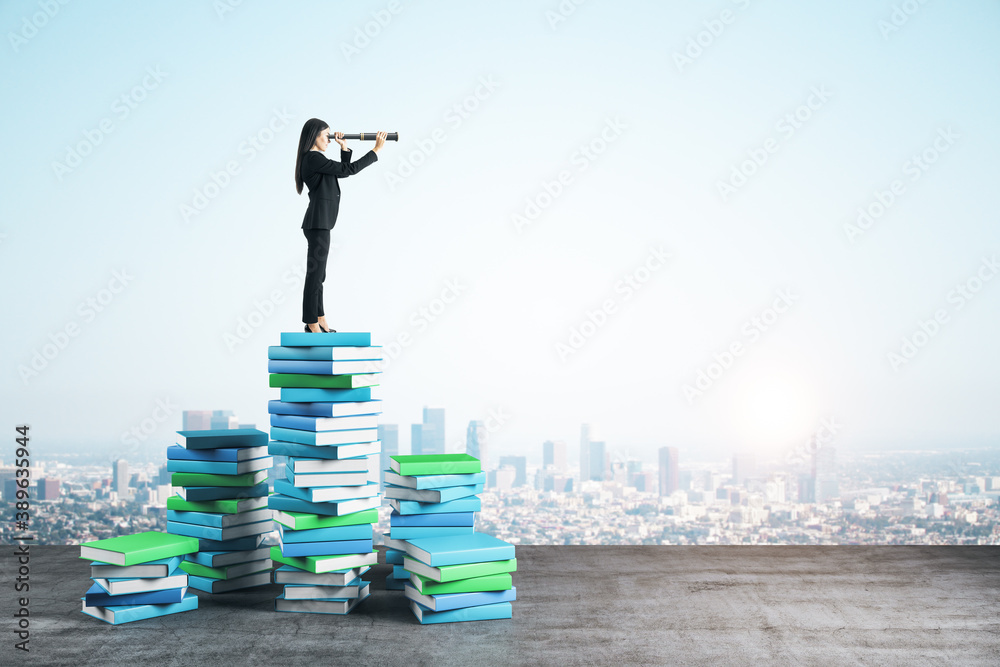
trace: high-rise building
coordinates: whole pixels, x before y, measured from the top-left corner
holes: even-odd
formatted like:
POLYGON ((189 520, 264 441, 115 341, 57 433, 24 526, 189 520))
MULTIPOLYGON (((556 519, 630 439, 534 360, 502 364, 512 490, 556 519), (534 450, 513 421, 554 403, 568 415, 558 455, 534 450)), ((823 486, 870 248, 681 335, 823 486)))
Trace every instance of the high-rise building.
POLYGON ((37 492, 39 500, 55 500, 59 498, 60 492, 60 479, 55 479, 45 478, 40 480, 39 479, 37 492))
POLYGON ((423 412, 423 424, 433 426, 433 433, 428 441, 426 429, 424 432, 424 439, 422 443, 424 454, 441 454, 445 453, 445 409, 424 407, 423 412))
POLYGON ((591 441, 591 428, 589 424, 582 424, 581 428, 579 456, 580 462, 580 478, 584 481, 591 479, 590 463, 591 459, 590 445, 591 441))
POLYGON ((126 498, 129 494, 128 488, 129 478, 129 469, 128 462, 123 459, 119 459, 114 462, 113 469, 112 488, 118 495, 119 499, 126 498))
POLYGON ((184 410, 182 421, 183 426, 182 430, 207 430, 211 429, 212 412, 201 410, 184 410))
POLYGON ((419 455, 430 452, 424 452, 423 443, 423 438, 424 424, 411 424, 411 444, 410 451, 411 455, 419 455))
POLYGON ((488 471, 488 451, 487 434, 484 421, 478 420, 474 420, 469 422, 467 429, 466 440, 466 453, 480 460, 483 471, 488 471))
POLYGON ((399 454, 399 431, 398 424, 379 424, 377 428, 378 438, 381 442, 380 465, 380 488, 384 490, 384 480, 385 470, 389 468, 389 457, 399 454))
POLYGON ((603 481, 608 478, 609 470, 609 461, 605 441, 591 441, 589 444, 589 464, 588 468, 591 480, 603 481))
POLYGON ((836 450, 833 444, 824 444, 813 453, 812 462, 812 474, 816 503, 823 503, 833 499, 839 498, 839 485, 836 467, 836 450))
POLYGON ((732 484, 737 486, 745 484, 746 480, 756 475, 756 460, 754 454, 750 453, 738 453, 733 455, 733 469, 732 484))
POLYGON ((679 470, 678 466, 679 458, 679 450, 675 447, 660 447, 659 452, 659 496, 668 496, 679 489, 679 470))
POLYGON ((170 483, 171 473, 168 469, 168 465, 165 463, 159 467, 158 472, 156 483, 158 485, 169 485, 170 483))
POLYGON ((216 410, 212 412, 210 429, 235 429, 239 427, 239 419, 234 415, 232 410, 216 410))
POLYGON ((567 460, 566 443, 562 441, 554 441, 548 440, 543 443, 543 468, 551 467, 560 472, 564 472, 567 467, 567 460))
POLYGON ((501 456, 499 463, 501 467, 508 466, 512 467, 515 471, 515 475, 512 484, 513 487, 520 487, 527 484, 526 465, 526 456, 501 456))

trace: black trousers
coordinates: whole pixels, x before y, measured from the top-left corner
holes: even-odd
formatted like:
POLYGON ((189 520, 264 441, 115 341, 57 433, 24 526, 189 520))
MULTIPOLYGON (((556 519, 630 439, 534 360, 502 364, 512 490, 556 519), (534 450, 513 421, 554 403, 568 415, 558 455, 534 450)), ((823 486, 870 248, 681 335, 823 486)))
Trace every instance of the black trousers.
POLYGON ((330 230, 322 229, 302 229, 308 243, 307 254, 307 263, 303 294, 302 321, 306 324, 316 323, 319 316, 324 316, 323 299, 323 285, 326 275, 326 268, 330 245, 330 230))

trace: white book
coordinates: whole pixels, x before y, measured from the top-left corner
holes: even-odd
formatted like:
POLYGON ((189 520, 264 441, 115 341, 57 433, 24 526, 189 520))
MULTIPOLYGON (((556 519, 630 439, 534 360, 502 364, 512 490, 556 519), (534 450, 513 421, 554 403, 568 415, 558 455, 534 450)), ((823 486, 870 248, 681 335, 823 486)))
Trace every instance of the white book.
POLYGON ((128 566, 111 565, 95 561, 91 563, 91 578, 154 578, 170 576, 169 563, 145 563, 128 566))
POLYGON ((377 459, 371 456, 365 456, 348 459, 325 459, 289 458, 286 470, 291 470, 296 474, 331 473, 360 472, 370 473, 373 469, 378 475, 377 459))
POLYGON ((380 360, 382 356, 382 346, 318 346, 305 348, 297 347, 268 346, 268 359, 336 361, 369 360, 380 360))
POLYGON ((377 400, 350 402, 295 403, 273 400, 269 402, 270 414, 283 414, 309 416, 334 417, 340 417, 358 415, 377 414, 381 413, 381 401, 377 400))
POLYGON ((326 600, 287 600, 283 593, 275 599, 275 610, 286 612, 322 613, 331 614, 347 614, 358 604, 369 596, 369 585, 365 585, 364 593, 361 597, 341 600, 334 599, 326 600))
POLYGON ((362 589, 367 589, 369 584, 359 578, 344 586, 287 585, 283 588, 285 600, 302 600, 342 598, 356 598, 362 595, 362 589))
POLYGON ((318 573, 314 573, 289 566, 283 566, 274 571, 274 583, 278 584, 324 586, 345 586, 370 570, 370 566, 364 566, 338 571, 318 573))
POLYGON ((377 428, 379 421, 379 415, 375 414, 365 415, 355 415, 332 417, 320 417, 289 415, 273 415, 271 417, 271 425, 288 427, 312 431, 331 431, 357 429, 377 428))
POLYGON ((357 486, 366 485, 370 480, 370 473, 366 471, 358 472, 305 473, 295 473, 286 468, 286 477, 294 486, 302 488, 338 486, 357 486))
POLYGON ((341 570, 357 568, 374 565, 378 565, 378 552, 373 550, 372 552, 364 554, 352 554, 321 557, 310 557, 315 563, 317 573, 327 573, 341 570))
POLYGON ((395 538, 391 538, 388 533, 384 533, 383 538, 383 543, 385 547, 405 552, 408 541, 395 538))
POLYGON ((178 588, 188 585, 188 576, 185 572, 165 577, 134 579, 117 579, 93 578, 94 582, 111 595, 120 595, 132 593, 141 593, 178 588))

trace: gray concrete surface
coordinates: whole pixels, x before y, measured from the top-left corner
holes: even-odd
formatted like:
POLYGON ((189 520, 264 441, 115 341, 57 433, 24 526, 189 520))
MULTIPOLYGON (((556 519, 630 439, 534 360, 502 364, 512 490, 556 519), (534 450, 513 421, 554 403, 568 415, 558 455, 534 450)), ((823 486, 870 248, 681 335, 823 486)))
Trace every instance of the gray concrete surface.
POLYGON ((607 664, 712 665, 1000 665, 1000 549, 988 547, 700 547, 521 546, 517 550, 519 570, 514 577, 519 596, 512 620, 421 626, 413 619, 400 593, 384 590, 385 564, 371 569, 372 597, 347 617, 272 612, 278 585, 201 599, 199 610, 113 627, 80 613, 79 598, 90 584, 88 563, 77 558, 78 547, 34 546, 30 553, 30 655, 13 650, 12 614, 15 608, 13 546, 2 545, 3 641, 0 664, 212 665, 468 665, 491 664, 602 665, 607 664))

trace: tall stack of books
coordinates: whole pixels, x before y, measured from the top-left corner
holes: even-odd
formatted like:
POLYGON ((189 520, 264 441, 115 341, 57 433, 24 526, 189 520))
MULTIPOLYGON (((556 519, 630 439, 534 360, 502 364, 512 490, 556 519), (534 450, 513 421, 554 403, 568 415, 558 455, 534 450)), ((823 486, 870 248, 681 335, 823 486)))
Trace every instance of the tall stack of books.
POLYGON ((474 513, 481 509, 481 502, 477 495, 482 492, 485 479, 479 460, 465 454, 394 456, 390 458, 390 468, 385 471, 385 495, 392 507, 389 532, 384 534, 383 540, 386 547, 386 562, 394 567, 386 577, 386 590, 403 590, 410 575, 402 568, 407 540, 422 537, 471 535, 474 531, 474 513))
POLYGON ((267 547, 262 545, 264 536, 274 529, 270 510, 267 506, 267 474, 274 460, 267 453, 268 434, 256 429, 219 429, 178 432, 177 444, 168 448, 168 470, 171 474, 171 484, 179 489, 179 494, 167 499, 167 529, 169 533, 198 539, 198 552, 187 555, 180 566, 189 576, 190 587, 209 593, 221 593, 270 583, 272 565, 267 547))
POLYGON ((271 440, 267 448, 270 455, 286 457, 285 479, 277 479, 268 502, 278 523, 279 546, 271 548, 271 558, 282 565, 274 574, 274 581, 285 586, 275 601, 276 611, 346 614, 369 595, 369 584, 360 578, 378 559, 373 544, 373 524, 378 522, 380 444, 376 430, 382 402, 371 398, 371 387, 377 385, 381 367, 381 347, 371 346, 369 333, 283 333, 280 346, 268 347, 269 386, 280 388, 280 400, 270 400, 271 440))
POLYGON ((81 545, 81 558, 91 560, 91 576, 93 584, 82 599, 82 612, 112 624, 119 624, 187 611, 198 608, 198 597, 188 590, 188 576, 180 567, 184 555, 197 551, 199 542, 193 538, 171 535, 156 531, 151 531, 90 542, 81 545))

